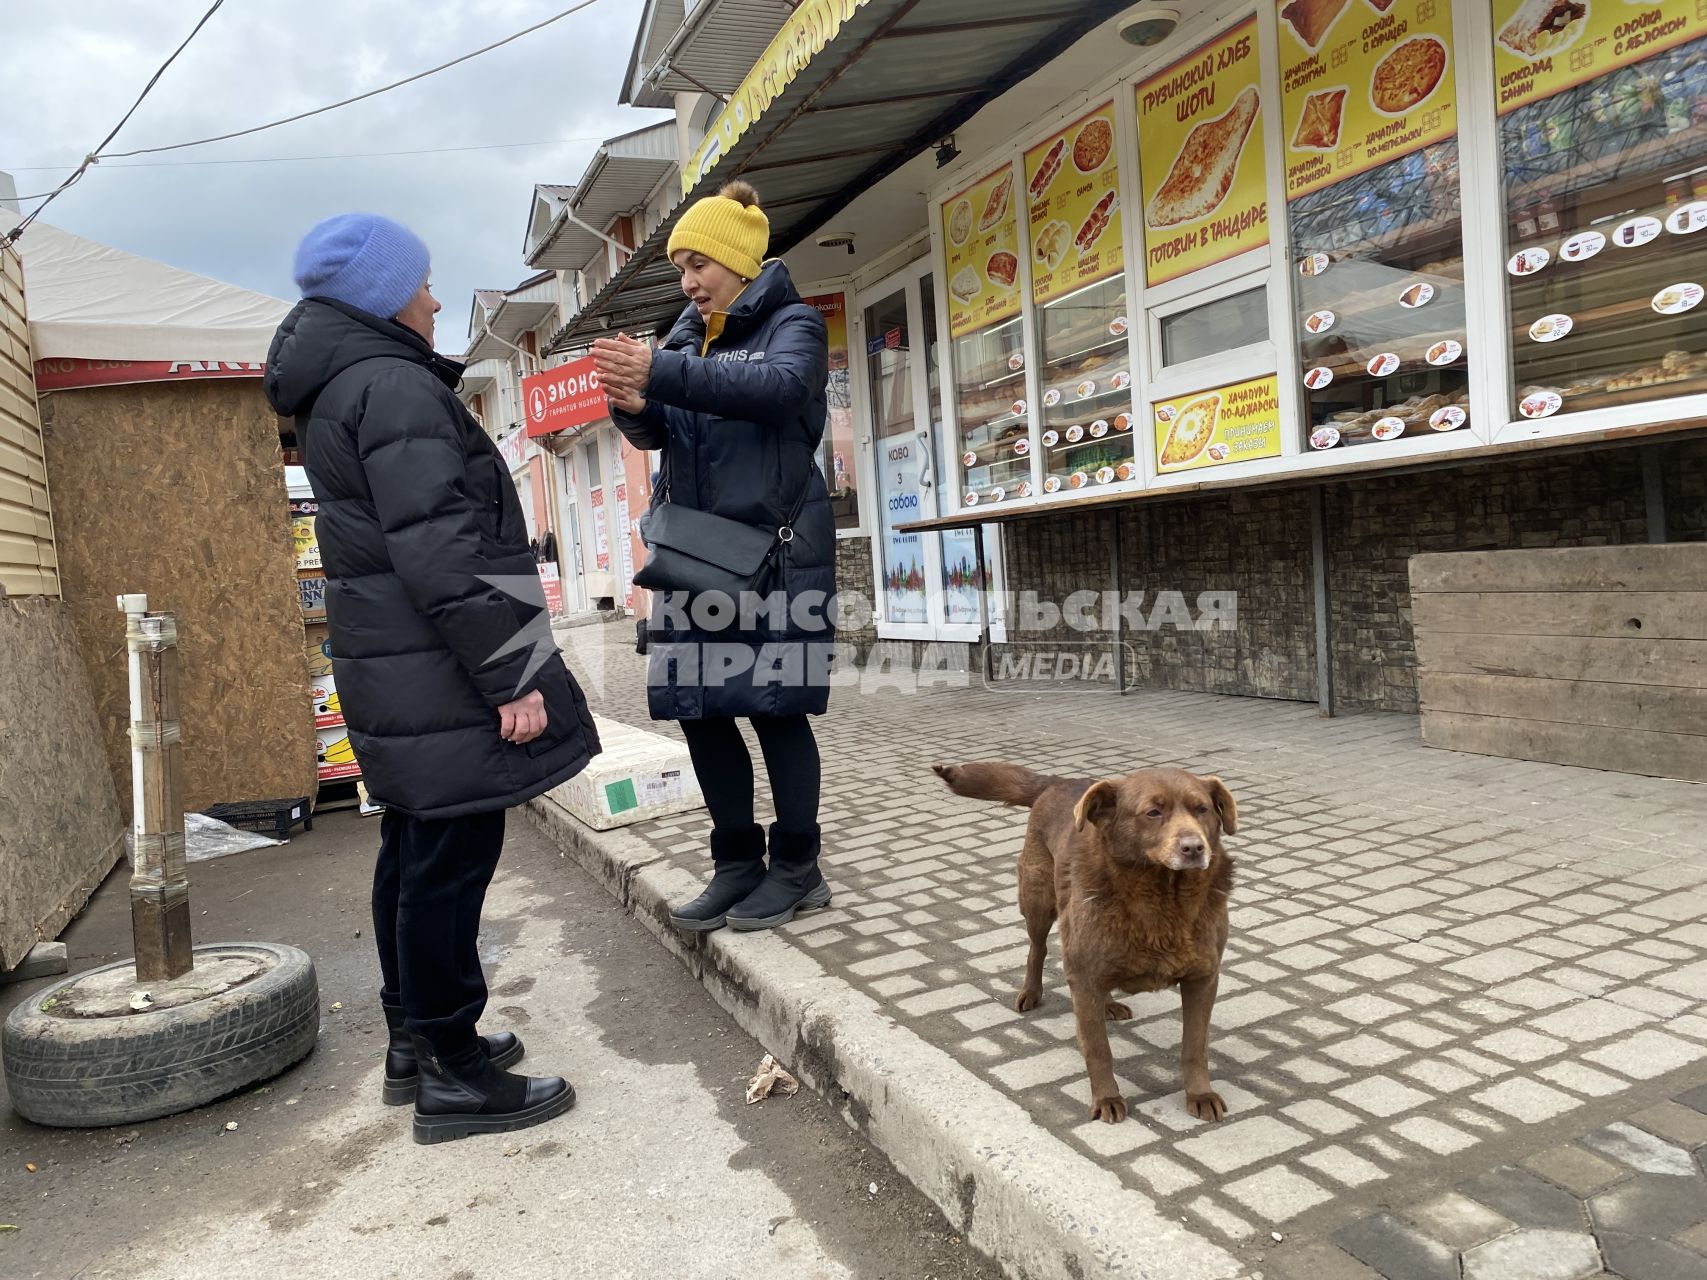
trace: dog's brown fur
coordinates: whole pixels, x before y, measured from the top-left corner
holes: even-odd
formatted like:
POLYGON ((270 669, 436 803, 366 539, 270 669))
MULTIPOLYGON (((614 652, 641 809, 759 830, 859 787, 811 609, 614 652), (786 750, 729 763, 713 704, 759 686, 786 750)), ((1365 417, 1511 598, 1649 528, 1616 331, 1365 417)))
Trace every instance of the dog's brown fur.
POLYGON ((1219 965, 1228 935, 1228 898, 1234 869, 1220 838, 1237 830, 1236 803, 1222 780, 1173 769, 1141 769, 1120 778, 1091 781, 1047 777, 1008 763, 983 762, 932 768, 958 794, 1032 809, 1018 866, 1018 895, 1030 942, 1025 981, 1013 1004, 1022 1013, 1039 1003, 1049 929, 1060 918, 1064 966, 1092 1091, 1092 1117, 1116 1124, 1128 1110, 1115 1082, 1106 1019, 1130 1019, 1131 1010, 1111 995, 1180 987, 1183 1011, 1181 1063, 1187 1110, 1198 1119, 1220 1120, 1227 1105, 1211 1087, 1207 1044, 1211 1010, 1217 993, 1219 965))

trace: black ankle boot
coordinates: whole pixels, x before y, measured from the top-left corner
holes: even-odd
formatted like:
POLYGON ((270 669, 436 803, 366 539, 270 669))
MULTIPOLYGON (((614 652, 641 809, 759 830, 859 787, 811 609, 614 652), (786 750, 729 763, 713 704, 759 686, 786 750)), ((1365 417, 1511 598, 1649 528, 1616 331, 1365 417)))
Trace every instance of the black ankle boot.
POLYGON ((773 823, 770 829, 770 867, 764 879, 753 892, 727 912, 727 924, 736 931, 752 931, 772 928, 790 921, 798 912, 829 906, 832 892, 819 871, 820 829, 816 826, 804 831, 788 831, 773 823))
POLYGON ((696 899, 671 911, 670 920, 678 929, 691 932, 709 932, 723 927, 728 909, 746 898, 764 881, 765 838, 762 828, 755 823, 746 828, 713 829, 710 840, 715 873, 705 889, 696 899))
MULTIPOLYGON (((386 1105, 407 1105, 415 1100, 417 1086, 418 1068, 414 1042, 405 1027, 405 1015, 401 1007, 382 1003, 389 1035, 381 1100, 386 1105)), ((525 1052, 523 1044, 514 1033, 504 1032, 478 1037, 494 1067, 506 1068, 521 1060, 525 1052)))
POLYGON ((569 1109, 576 1102, 573 1088, 560 1077, 531 1077, 513 1074, 497 1068, 478 1043, 455 1055, 438 1056, 429 1042, 417 1036, 414 1041, 419 1067, 413 1130, 415 1142, 426 1144, 453 1140, 480 1133, 510 1132, 542 1123, 569 1109))

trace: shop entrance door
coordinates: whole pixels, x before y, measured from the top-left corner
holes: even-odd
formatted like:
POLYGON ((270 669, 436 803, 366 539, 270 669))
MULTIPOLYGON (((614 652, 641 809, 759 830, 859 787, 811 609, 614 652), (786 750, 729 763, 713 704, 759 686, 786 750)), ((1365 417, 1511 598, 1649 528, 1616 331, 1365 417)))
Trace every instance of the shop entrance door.
MULTIPOLYGON (((878 634, 881 638, 973 642, 979 637, 977 554, 974 532, 967 530, 948 534, 899 532, 896 527, 940 514, 941 483, 952 470, 936 457, 941 431, 941 402, 934 281, 928 259, 903 269, 862 293, 856 304, 858 336, 866 353, 866 401, 870 408, 870 444, 874 452, 878 522, 873 544, 878 634)), ((994 531, 986 533, 985 569, 999 582, 994 531)))

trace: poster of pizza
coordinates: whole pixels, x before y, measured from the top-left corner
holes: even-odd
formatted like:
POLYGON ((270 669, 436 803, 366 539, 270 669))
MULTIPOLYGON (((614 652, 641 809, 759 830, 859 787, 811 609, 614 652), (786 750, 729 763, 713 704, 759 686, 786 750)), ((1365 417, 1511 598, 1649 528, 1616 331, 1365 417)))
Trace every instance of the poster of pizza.
POLYGON ((1278 379, 1272 376, 1208 390, 1155 404, 1153 411, 1158 472, 1165 473, 1280 456, 1281 450, 1278 379))
POLYGON ((1500 115, 1707 35, 1707 4, 1668 0, 1495 0, 1493 7, 1498 110, 1500 115))
POLYGON ((945 201, 941 208, 948 281, 948 305, 951 335, 956 338, 1010 318, 1020 311, 1017 204, 1014 167, 1006 164, 945 201))
POLYGON ((1283 122, 1286 144, 1286 191, 1290 198, 1321 189, 1456 135, 1450 0, 1389 0, 1384 7, 1375 0, 1279 0, 1283 122))
POLYGON ((1155 286, 1268 243, 1267 172, 1262 135, 1262 101, 1256 19, 1252 17, 1137 85, 1138 127, 1147 282, 1155 286))
POLYGON ((1038 306, 1070 292, 1119 273, 1124 267, 1114 106, 1111 100, 1027 152, 1025 159, 1032 259, 1032 293, 1038 306))

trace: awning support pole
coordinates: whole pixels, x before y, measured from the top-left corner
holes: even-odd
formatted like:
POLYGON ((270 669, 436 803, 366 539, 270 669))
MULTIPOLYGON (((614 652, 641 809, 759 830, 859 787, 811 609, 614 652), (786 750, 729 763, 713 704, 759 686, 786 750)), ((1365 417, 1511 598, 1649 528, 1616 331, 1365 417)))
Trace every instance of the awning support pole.
POLYGON ((1648 542, 1652 544, 1668 542, 1667 518, 1659 445, 1646 445, 1641 450, 1641 458, 1646 509, 1648 542))
POLYGON ((1123 697, 1128 690, 1124 660, 1124 614, 1120 606, 1122 589, 1121 532, 1120 509, 1116 506, 1110 513, 1111 536, 1110 541, 1110 600, 1114 609, 1113 632, 1113 656, 1116 663, 1117 679, 1117 693, 1123 697))
POLYGON ((1330 628, 1330 607, 1325 530, 1325 488, 1320 485, 1310 486, 1311 544, 1312 581, 1314 602, 1314 631, 1319 712, 1322 716, 1331 717, 1336 716, 1336 702, 1333 678, 1333 658, 1330 628))

